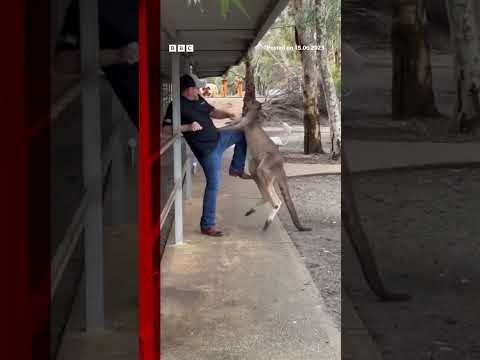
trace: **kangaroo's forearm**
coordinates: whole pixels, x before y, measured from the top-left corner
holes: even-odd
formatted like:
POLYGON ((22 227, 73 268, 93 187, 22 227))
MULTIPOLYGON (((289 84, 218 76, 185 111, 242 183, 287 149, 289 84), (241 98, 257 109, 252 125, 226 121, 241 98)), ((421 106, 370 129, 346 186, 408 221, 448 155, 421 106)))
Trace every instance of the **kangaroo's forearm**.
POLYGON ((241 121, 238 122, 234 124, 230 124, 226 126, 217 129, 220 131, 237 130, 243 130, 243 124, 242 126, 241 121))

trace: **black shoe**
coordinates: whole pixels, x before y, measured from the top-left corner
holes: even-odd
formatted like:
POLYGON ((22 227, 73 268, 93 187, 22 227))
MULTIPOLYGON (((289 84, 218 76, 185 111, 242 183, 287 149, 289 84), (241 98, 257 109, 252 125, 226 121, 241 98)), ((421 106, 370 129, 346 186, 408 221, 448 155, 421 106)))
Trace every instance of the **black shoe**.
POLYGON ((253 178, 251 176, 246 174, 242 171, 243 172, 239 172, 235 170, 229 170, 229 175, 235 177, 239 177, 243 179, 249 179, 253 178))

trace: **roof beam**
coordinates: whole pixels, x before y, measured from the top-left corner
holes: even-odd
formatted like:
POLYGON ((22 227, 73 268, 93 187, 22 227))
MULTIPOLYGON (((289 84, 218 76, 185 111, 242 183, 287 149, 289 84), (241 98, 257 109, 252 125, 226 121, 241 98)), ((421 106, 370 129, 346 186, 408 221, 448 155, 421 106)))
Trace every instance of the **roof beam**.
POLYGON ((195 39, 200 37, 208 36, 209 38, 213 36, 215 37, 233 39, 254 39, 256 34, 254 30, 250 29, 203 29, 199 30, 193 29, 183 29, 178 31, 180 36, 191 39, 195 39))

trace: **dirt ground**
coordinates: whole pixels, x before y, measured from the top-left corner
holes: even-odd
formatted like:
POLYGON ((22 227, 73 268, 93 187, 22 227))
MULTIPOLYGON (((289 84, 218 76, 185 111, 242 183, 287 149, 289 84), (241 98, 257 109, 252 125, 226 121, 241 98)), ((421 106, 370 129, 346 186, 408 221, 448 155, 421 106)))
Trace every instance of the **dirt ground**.
POLYGON ((353 184, 364 225, 378 260, 382 275, 389 289, 398 292, 407 292, 413 297, 408 302, 386 303, 379 302, 366 286, 348 242, 344 242, 342 268, 342 283, 377 343, 385 360, 435 360, 480 359, 480 340, 477 335, 480 331, 479 287, 480 269, 478 265, 480 225, 476 216, 480 209, 478 199, 471 195, 480 189, 480 169, 457 169, 415 170, 384 173, 355 175, 353 184))
MULTIPOLYGON (((348 241, 344 242, 342 257, 342 287, 349 295, 360 316, 373 336, 385 360, 460 360, 480 359, 480 341, 476 335, 480 329, 479 292, 480 269, 478 262, 480 249, 478 241, 480 226, 476 218, 480 205, 474 195, 479 186, 480 169, 433 169, 386 172, 354 175, 353 185, 363 223, 379 263, 381 273, 389 289, 398 292, 407 292, 413 297, 409 302, 380 303, 366 286, 355 256, 348 241)), ((451 142, 478 141, 478 136, 448 137, 440 124, 452 115, 455 102, 455 81, 448 35, 441 29, 431 30, 433 86, 437 105, 443 117, 405 122, 392 121, 391 96, 392 64, 389 36, 390 23, 386 14, 362 9, 361 27, 358 16, 344 16, 342 41, 350 44, 364 61, 362 69, 346 65, 348 58, 343 63, 343 130, 344 144, 348 139, 405 141, 405 146, 412 141, 446 141, 451 142)), ((368 2, 357 0, 364 5, 368 2)))

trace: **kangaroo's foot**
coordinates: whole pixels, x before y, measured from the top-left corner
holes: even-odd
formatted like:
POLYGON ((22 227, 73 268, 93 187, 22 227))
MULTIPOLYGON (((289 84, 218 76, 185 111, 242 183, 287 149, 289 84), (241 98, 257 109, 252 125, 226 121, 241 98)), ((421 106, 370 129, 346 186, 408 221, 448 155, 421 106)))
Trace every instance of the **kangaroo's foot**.
POLYGON ((272 219, 267 219, 264 225, 263 230, 266 231, 272 222, 272 219))
POLYGON ((248 216, 256 212, 256 209, 252 208, 246 212, 245 215, 246 216, 248 216))
POLYGON ((280 204, 276 204, 278 205, 273 206, 272 210, 266 221, 263 229, 264 231, 267 230, 267 229, 273 221, 274 218, 280 209, 280 204))
POLYGON ((265 203, 266 205, 266 201, 262 199, 261 201, 260 201, 253 207, 245 213, 245 216, 248 216, 254 213, 255 213, 257 208, 264 205, 265 203))

